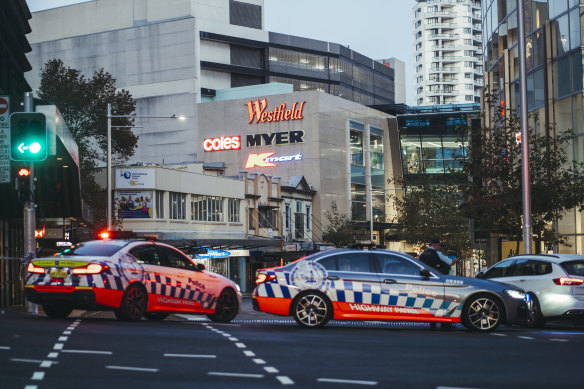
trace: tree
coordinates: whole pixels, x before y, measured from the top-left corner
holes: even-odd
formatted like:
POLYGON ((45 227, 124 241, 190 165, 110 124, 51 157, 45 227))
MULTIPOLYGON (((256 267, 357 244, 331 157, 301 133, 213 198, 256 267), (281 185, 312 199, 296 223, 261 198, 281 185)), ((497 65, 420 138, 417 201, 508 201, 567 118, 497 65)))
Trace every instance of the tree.
POLYGON ((394 221, 399 238, 414 246, 422 247, 433 238, 439 238, 447 251, 454 252, 462 258, 469 258, 471 249, 468 217, 464 215, 460 208, 464 198, 458 183, 459 173, 450 172, 452 181, 437 179, 428 175, 420 174, 416 179, 400 180, 394 180, 393 185, 404 189, 401 195, 389 195, 389 199, 395 208, 397 216, 394 221))
POLYGON ((339 211, 336 203, 334 200, 331 205, 331 211, 325 210, 325 216, 329 222, 325 230, 325 240, 333 244, 337 247, 346 247, 354 242, 354 236, 351 218, 347 215, 339 211))
MULTIPOLYGON (((127 90, 116 90, 116 79, 102 68, 94 72, 92 78, 86 78, 79 70, 68 67, 59 58, 47 61, 41 70, 41 81, 38 94, 41 99, 57 106, 61 113, 79 148, 81 181, 83 198, 94 210, 96 219, 104 220, 107 200, 105 189, 100 187, 95 181, 95 174, 98 169, 106 165, 107 153, 107 104, 111 103, 113 115, 132 115, 135 111, 136 102, 127 90)), ((112 164, 120 164, 128 160, 134 153, 138 139, 129 128, 116 127, 112 134, 112 164)), ((133 126, 134 118, 113 118, 113 126, 133 126)))
MULTIPOLYGON (((471 181, 463 188, 466 196, 465 213, 475 220, 475 224, 482 233, 499 234, 517 242, 517 251, 523 234, 522 223, 523 219, 521 165, 520 126, 519 116, 512 110, 504 110, 495 95, 487 89, 485 93, 485 102, 491 125, 484 126, 471 134, 472 138, 471 155, 464 169, 471 181)), ((574 132, 570 130, 558 131, 553 127, 542 125, 536 115, 529 114, 529 164, 531 191, 531 214, 533 234, 540 240, 544 240, 549 245, 557 242, 557 232, 549 225, 552 221, 561 219, 566 211, 582 206, 584 199, 584 165, 568 158, 567 152, 574 139, 574 132)))

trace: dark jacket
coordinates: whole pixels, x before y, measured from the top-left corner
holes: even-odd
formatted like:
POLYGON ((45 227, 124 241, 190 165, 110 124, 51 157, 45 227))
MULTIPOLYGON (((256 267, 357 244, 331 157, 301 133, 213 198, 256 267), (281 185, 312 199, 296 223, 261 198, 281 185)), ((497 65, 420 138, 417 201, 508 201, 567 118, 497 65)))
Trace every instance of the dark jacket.
POLYGON ((419 256, 419 260, 429 266, 437 270, 443 274, 448 275, 450 271, 450 266, 441 260, 440 259, 436 251, 437 250, 427 249, 419 256))

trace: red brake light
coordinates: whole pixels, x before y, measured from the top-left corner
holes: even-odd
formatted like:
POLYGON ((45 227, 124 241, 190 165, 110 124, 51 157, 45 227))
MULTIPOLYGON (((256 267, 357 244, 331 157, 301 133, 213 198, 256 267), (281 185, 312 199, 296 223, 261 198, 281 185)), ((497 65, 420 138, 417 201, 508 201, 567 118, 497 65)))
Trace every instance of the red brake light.
POLYGON ((107 266, 103 266, 99 264, 90 264, 87 266, 73 269, 72 272, 74 274, 98 274, 103 272, 109 269, 109 267, 107 266))
POLYGON ((45 268, 34 265, 32 262, 28 264, 27 270, 29 273, 33 273, 44 274, 45 272, 45 268))
POLYGON ((271 275, 263 274, 265 273, 262 273, 258 274, 255 282, 259 285, 259 284, 272 281, 276 279, 276 276, 272 274, 271 275))
POLYGON ((561 277, 563 278, 558 278, 553 280, 556 285, 561 285, 576 286, 584 284, 584 279, 561 277))

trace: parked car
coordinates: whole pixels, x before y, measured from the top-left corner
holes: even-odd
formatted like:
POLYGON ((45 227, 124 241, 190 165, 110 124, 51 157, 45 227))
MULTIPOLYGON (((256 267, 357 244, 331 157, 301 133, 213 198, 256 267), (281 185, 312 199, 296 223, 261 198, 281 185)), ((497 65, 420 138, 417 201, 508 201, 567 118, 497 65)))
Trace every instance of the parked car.
POLYGON ((28 300, 41 305, 48 317, 65 318, 75 309, 96 310, 113 310, 119 319, 134 321, 145 317, 151 320, 162 320, 170 313, 206 313, 211 320, 219 322, 228 322, 236 316, 241 306, 241 294, 237 285, 223 276, 204 270, 204 265, 194 263, 190 258, 174 247, 154 241, 106 239, 85 242, 52 257, 34 259, 28 264, 25 285, 25 293, 28 300))
POLYGON ((338 249, 313 254, 285 266, 258 271, 252 302, 255 310, 279 315, 292 316, 301 327, 314 328, 323 326, 330 320, 374 320, 461 323, 472 331, 494 331, 501 323, 511 324, 518 323, 527 318, 526 294, 519 288, 509 285, 477 279, 443 275, 410 256, 399 252, 383 250, 368 251, 345 249, 338 249))
POLYGON ((514 285, 523 289, 527 292, 532 301, 530 312, 533 325, 537 327, 543 327, 547 319, 556 318, 567 318, 584 317, 584 256, 565 254, 541 254, 537 255, 523 255, 508 258, 494 265, 484 272, 478 273, 477 278, 499 281, 514 285))

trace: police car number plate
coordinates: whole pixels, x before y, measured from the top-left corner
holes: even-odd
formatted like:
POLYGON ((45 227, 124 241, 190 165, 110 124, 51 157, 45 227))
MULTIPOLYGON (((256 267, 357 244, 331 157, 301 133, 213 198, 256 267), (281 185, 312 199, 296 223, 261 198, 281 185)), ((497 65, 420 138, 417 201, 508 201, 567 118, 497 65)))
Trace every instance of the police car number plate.
POLYGON ((51 278, 66 278, 68 274, 67 270, 65 269, 51 269, 49 274, 51 278))

